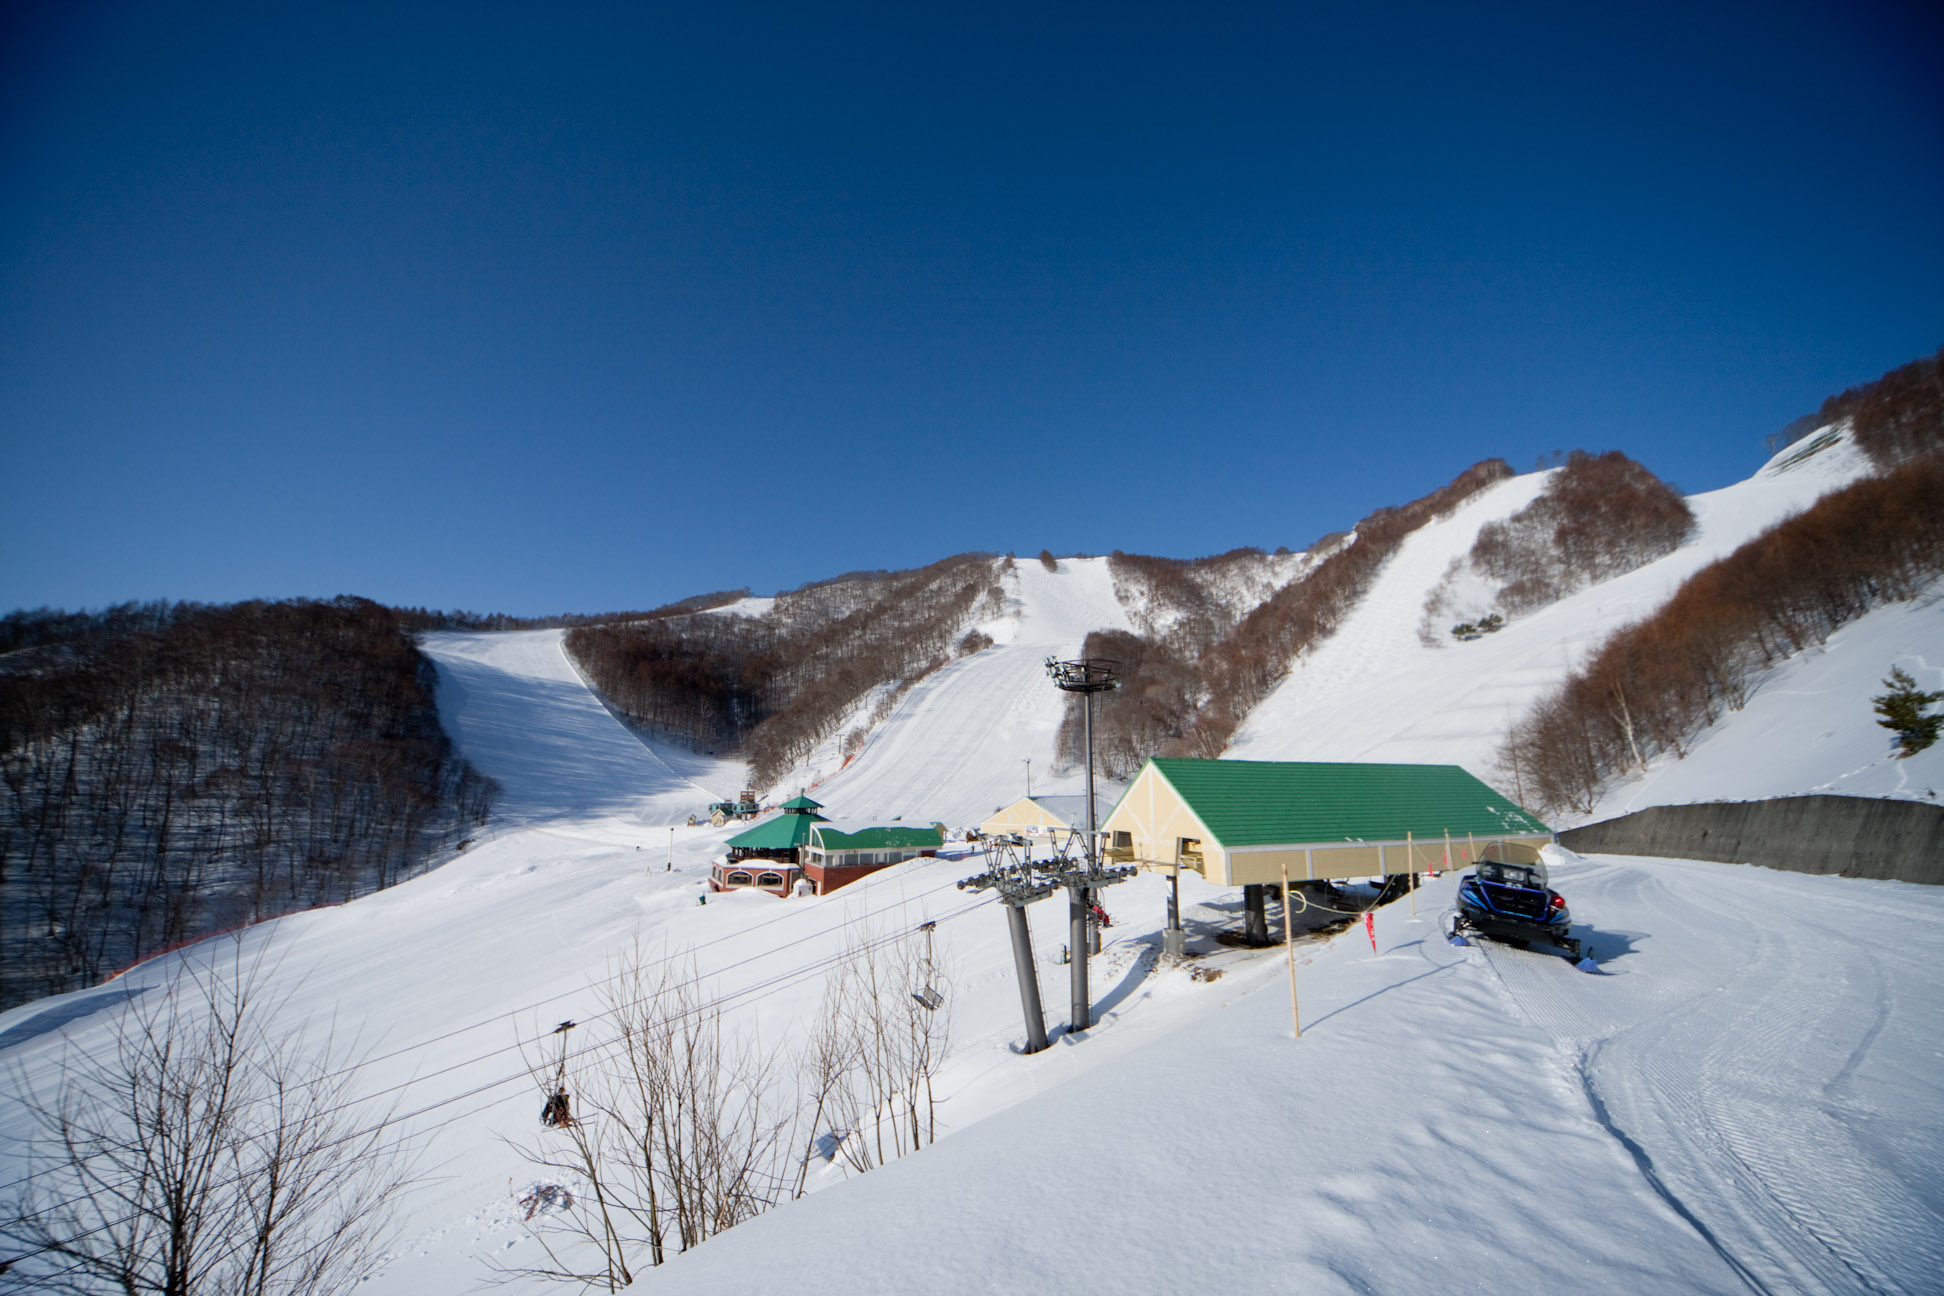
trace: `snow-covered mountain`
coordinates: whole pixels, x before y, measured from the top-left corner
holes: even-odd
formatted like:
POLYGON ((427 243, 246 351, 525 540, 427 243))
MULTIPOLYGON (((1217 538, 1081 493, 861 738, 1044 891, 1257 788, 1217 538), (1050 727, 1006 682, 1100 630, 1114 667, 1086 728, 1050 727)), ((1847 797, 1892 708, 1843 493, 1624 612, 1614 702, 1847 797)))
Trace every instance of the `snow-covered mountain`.
MULTIPOLYGON (((496 827, 452 864, 376 895, 246 930, 243 954, 263 957, 279 1035, 293 1052, 358 1035, 358 1083, 423 1144, 427 1175, 400 1202, 402 1232, 360 1291, 457 1296, 540 1255, 517 1199, 547 1176, 517 1149, 541 1139, 535 1043, 563 1019, 598 1039, 601 984, 630 948, 692 964, 731 1031, 788 1051, 814 1026, 831 967, 859 939, 934 923, 954 1042, 937 1084, 945 1136, 936 1146, 860 1177, 813 1160, 807 1193, 636 1278, 674 1292, 742 1292, 780 1281, 801 1292, 1182 1291, 1237 1284, 1267 1290, 1926 1291, 1944 1269, 1944 1112, 1933 1075, 1944 1002, 1930 990, 1944 934, 1944 893, 1916 886, 1627 857, 1563 858, 1556 872, 1605 974, 1585 977, 1538 953, 1444 944, 1435 925, 1455 882, 1448 875, 1360 926, 1299 941, 1293 979, 1280 952, 1226 948, 1213 935, 1238 921, 1239 895, 1183 879, 1193 965, 1157 964, 1165 884, 1145 876, 1109 891, 1109 944, 1092 962, 1095 1027, 1066 1036, 1065 905, 1028 909, 1054 1048, 1023 1057, 1019 1003, 1000 909, 955 887, 981 860, 913 861, 821 899, 734 894, 699 904, 707 862, 733 830, 686 827, 686 817, 740 782, 740 767, 641 742, 590 693, 550 632, 431 635, 444 719, 466 757, 506 786, 496 827)), ((1745 483, 1695 498, 1699 532, 1675 553, 1472 641, 1429 645, 1418 633, 1428 598, 1486 521, 1511 515, 1544 488, 1538 475, 1502 482, 1410 537, 1341 629, 1304 659, 1239 732, 1231 754, 1256 758, 1457 761, 1502 786, 1491 759, 1517 714, 1618 626, 1656 608, 1689 573, 1866 469, 1840 440, 1808 458, 1786 452, 1745 483)), ((806 765, 814 796, 847 819, 972 822, 1025 792, 1075 792, 1079 776, 1053 772, 1061 699, 1041 667, 1098 629, 1130 627, 1104 559, 1017 564, 986 648, 920 681, 845 767, 806 765)), ((1876 611, 1783 666, 1689 752, 1612 791, 1602 813, 1654 802, 1823 790, 1921 797, 1944 782, 1944 750, 1896 762, 1867 702, 1892 663, 1944 688, 1944 590, 1876 611)), ((0 1013, 0 1186, 38 1172, 23 1093, 53 1094, 76 1049, 102 1050, 114 1022, 218 945, 206 943, 96 988, 0 1013)))

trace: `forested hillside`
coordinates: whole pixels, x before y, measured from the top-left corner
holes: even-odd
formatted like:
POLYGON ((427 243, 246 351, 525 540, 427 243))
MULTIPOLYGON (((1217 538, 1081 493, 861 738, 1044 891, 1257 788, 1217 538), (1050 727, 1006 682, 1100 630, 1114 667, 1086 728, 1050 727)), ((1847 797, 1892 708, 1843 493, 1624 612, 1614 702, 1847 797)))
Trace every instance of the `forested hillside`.
POLYGON ((434 671, 385 607, 347 598, 222 606, 135 604, 93 614, 17 611, 0 628, 0 1005, 83 986, 158 950, 232 925, 380 889, 423 868, 485 821, 494 787, 455 754, 438 721, 434 671))
MULTIPOLYGON (((1832 493, 1692 576, 1655 614, 1619 632, 1514 727, 1500 760, 1532 793, 1537 809, 1589 812, 1607 786, 1662 754, 1681 756, 1698 733, 1746 704, 1762 673, 1880 605, 1917 596, 1944 574, 1944 355, 1942 351, 1824 403, 1823 415, 1850 421, 1852 436, 1878 467, 1879 472, 1832 493)), ((1834 442, 1833 431, 1803 443, 1792 459, 1807 459, 1834 442)))
MULTIPOLYGON (((1351 534, 1317 542, 1304 573, 1232 619, 1194 613, 1181 617, 1168 633, 1143 635, 1108 632, 1089 636, 1084 653, 1119 661, 1122 688, 1102 698, 1095 715, 1096 750, 1109 777, 1127 777, 1152 755, 1219 756, 1243 718, 1289 671, 1291 662, 1302 650, 1328 636, 1363 596, 1373 578, 1406 535, 1514 473, 1502 459, 1477 463, 1440 489, 1400 507, 1380 509, 1361 521, 1351 534)), ((1083 717, 1076 703, 1061 730, 1062 758, 1078 761, 1083 739, 1083 717)), ((1183 593, 1176 600, 1197 611, 1207 601, 1190 578, 1191 564, 1175 578, 1183 593)), ((1165 562, 1116 556, 1118 583, 1123 566, 1140 571, 1151 586, 1165 562)))
POLYGON ((694 746, 743 750, 754 785, 765 788, 836 728, 870 693, 884 690, 881 705, 962 651, 977 651, 978 640, 964 637, 979 615, 996 615, 1004 597, 999 577, 1012 560, 967 553, 913 571, 852 573, 781 594, 764 616, 674 611, 631 622, 577 628, 566 639, 568 650, 600 691, 631 721, 694 746))

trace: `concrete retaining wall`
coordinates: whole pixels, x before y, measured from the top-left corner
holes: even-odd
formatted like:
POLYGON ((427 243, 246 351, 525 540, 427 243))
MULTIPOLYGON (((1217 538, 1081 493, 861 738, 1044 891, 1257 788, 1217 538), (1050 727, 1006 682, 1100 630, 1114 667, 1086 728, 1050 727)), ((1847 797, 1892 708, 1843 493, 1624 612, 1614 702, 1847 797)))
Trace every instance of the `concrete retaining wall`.
POLYGON ((1816 795, 1751 802, 1661 806, 1559 833, 1560 842, 1575 852, 1644 855, 1756 864, 1800 872, 1944 884, 1944 808, 1924 802, 1816 795))

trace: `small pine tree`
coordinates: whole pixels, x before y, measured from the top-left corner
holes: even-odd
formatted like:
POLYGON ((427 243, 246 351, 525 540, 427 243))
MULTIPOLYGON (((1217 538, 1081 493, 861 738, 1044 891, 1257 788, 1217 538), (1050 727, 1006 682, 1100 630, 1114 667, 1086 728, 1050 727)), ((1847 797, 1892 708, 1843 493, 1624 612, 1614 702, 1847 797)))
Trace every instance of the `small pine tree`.
POLYGON ((1933 745, 1944 727, 1944 715, 1930 715, 1925 712, 1931 704, 1944 700, 1944 691, 1927 692, 1918 688, 1915 680, 1902 669, 1894 667, 1883 683, 1889 691, 1872 699, 1875 711, 1882 717, 1877 723, 1895 733, 1900 741, 1899 758, 1907 758, 1933 745))
POLYGON ((1043 549, 1038 556, 1041 564, 1048 572, 1058 572, 1058 562, 1054 555, 1047 549, 1043 549))

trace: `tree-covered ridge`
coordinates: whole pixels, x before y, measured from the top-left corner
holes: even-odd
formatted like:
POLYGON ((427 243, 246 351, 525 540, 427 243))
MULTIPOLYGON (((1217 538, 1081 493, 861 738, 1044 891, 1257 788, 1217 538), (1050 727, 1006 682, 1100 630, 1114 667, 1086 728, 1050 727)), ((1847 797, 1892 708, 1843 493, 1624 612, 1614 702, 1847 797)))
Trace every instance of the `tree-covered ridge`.
POLYGON ((1690 577, 1654 615, 1621 631, 1516 725, 1500 757, 1509 777, 1521 784, 1540 808, 1589 812, 1608 785, 1663 753, 1680 757, 1698 732, 1746 703, 1761 673, 1877 606, 1916 596, 1944 574, 1944 408, 1938 397, 1939 361, 1918 361, 1825 403, 1824 414, 1853 418, 1854 433, 1884 470, 1832 493, 1690 577))
MULTIPOLYGON (((1247 714, 1286 676, 1299 654, 1330 636, 1367 593, 1384 564, 1413 531, 1449 513, 1478 492, 1514 474, 1504 460, 1492 459, 1473 465, 1443 487, 1400 507, 1379 509, 1366 517, 1349 537, 1331 537, 1314 547, 1304 576, 1283 585, 1227 625, 1205 614, 1183 618, 1183 625, 1221 628, 1204 641, 1191 632, 1158 637, 1099 631, 1087 638, 1084 654, 1118 660, 1123 687, 1098 699, 1095 721, 1096 751, 1110 777, 1126 777, 1151 755, 1219 756, 1247 714)), ((1078 703, 1072 705, 1059 733, 1062 759, 1078 760, 1083 739, 1078 703)), ((1164 568, 1149 560, 1138 560, 1140 573, 1151 583, 1164 568)), ((1192 587, 1189 572, 1174 572, 1172 581, 1192 587)), ((1185 596, 1195 608, 1206 607, 1207 600, 1185 596)))
POLYGON ((0 931, 0 1003, 75 988, 162 949, 229 926, 378 889, 418 872, 485 820, 495 788, 457 755, 438 722, 435 672, 386 608, 359 598, 222 605, 148 604, 92 613, 17 613, 6 620, 12 651, 0 657, 0 931))
POLYGON ((766 788, 831 735, 875 689, 907 687, 953 658, 972 622, 1004 605, 999 577, 1007 560, 966 553, 911 571, 851 573, 779 595, 765 617, 718 614, 668 615, 650 620, 576 628, 567 635, 567 648, 598 689, 630 720, 692 746, 743 751, 755 786, 766 788))

